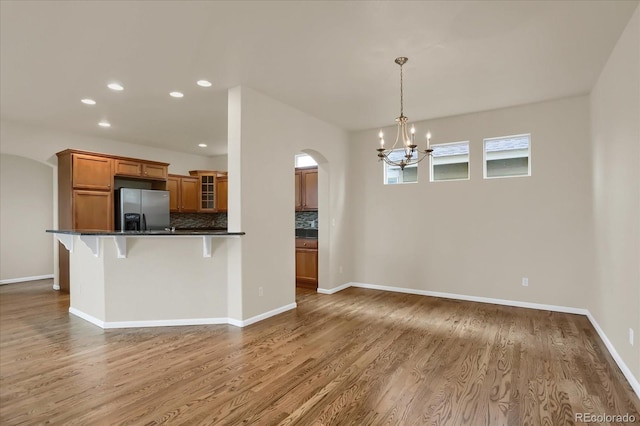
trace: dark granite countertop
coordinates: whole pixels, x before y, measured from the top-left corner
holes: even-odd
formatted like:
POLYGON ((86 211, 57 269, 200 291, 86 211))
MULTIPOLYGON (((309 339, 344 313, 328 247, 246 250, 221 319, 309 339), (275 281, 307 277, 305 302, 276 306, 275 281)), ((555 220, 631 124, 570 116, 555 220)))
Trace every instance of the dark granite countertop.
POLYGON ((53 233, 74 235, 101 236, 129 236, 133 237, 152 236, 236 236, 245 235, 245 232, 229 232, 226 230, 205 230, 201 229, 195 230, 177 230, 173 231, 169 230, 132 231, 121 231, 89 230, 82 230, 77 229, 73 230, 45 230, 49 233, 53 233))

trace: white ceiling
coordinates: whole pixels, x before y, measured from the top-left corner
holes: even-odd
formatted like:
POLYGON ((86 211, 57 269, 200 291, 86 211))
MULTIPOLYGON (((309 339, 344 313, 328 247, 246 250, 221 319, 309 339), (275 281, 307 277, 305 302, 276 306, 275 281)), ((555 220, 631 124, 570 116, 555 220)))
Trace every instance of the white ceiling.
POLYGON ((318 118, 351 131, 390 125, 399 113, 399 68, 393 61, 398 56, 410 57, 405 67, 405 113, 412 121, 516 105, 589 92, 638 2, 634 1, 427 1, 422 2, 334 1, 233 2, 209 1, 2 1, 0 13, 0 111, 2 119, 198 154, 213 155, 226 153, 227 115, 226 89, 239 85, 248 86, 318 118), (126 90, 116 94, 105 87, 108 81, 119 80, 126 90), (195 86, 196 79, 211 79, 213 87, 206 89, 195 86), (184 91, 186 97, 176 100, 167 95, 172 90, 184 91), (89 96, 99 103, 90 108, 79 101, 89 96), (96 125, 103 118, 113 123, 108 130, 96 125), (210 145, 205 149, 196 147, 201 141, 210 145))

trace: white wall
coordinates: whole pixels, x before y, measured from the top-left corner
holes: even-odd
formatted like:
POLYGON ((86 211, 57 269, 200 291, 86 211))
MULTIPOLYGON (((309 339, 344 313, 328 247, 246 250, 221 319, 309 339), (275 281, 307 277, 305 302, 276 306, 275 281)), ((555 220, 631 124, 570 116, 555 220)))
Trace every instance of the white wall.
POLYGON ((52 234, 46 234, 44 230, 53 228, 53 217, 52 210, 53 198, 52 194, 53 182, 52 167, 40 162, 18 156, 1 154, 0 160, 0 282, 13 282, 35 277, 47 276, 53 274, 52 234))
POLYGON ((640 8, 634 14, 612 53, 591 94, 591 120, 593 163, 593 208, 595 213, 596 269, 595 291, 591 294, 589 309, 617 351, 636 378, 640 378, 640 8), (631 346, 629 342, 629 327, 635 330, 635 345, 631 346))
MULTIPOLYGON (((415 123, 417 133, 423 135, 430 129, 433 144, 470 140, 470 181, 429 182, 427 160, 419 165, 419 182, 415 184, 383 185, 383 166, 376 159, 377 129, 354 134, 351 146, 354 170, 350 204, 356 212, 351 238, 355 241, 354 280, 363 283, 581 308, 585 307, 593 289, 590 180, 589 127, 589 101, 585 96, 415 123), (482 138, 504 136, 531 133, 532 177, 505 178, 484 180, 482 176, 482 138), (528 288, 521 285, 522 276, 530 279, 528 288)), ((395 135, 394 128, 386 128, 384 134, 395 135)))
POLYGON ((200 156, 177 152, 159 148, 117 141, 106 138, 95 138, 30 126, 25 126, 14 122, 2 121, 0 125, 0 153, 18 155, 33 159, 42 162, 57 165, 56 153, 68 148, 155 161, 170 163, 169 172, 176 174, 188 174, 188 170, 201 169, 210 169, 210 157, 200 156))
POLYGON ((237 280, 237 288, 241 286, 242 312, 235 312, 245 319, 295 302, 295 269, 294 154, 310 149, 321 162, 319 169, 319 226, 320 286, 327 288, 336 287, 350 280, 348 267, 351 263, 350 240, 348 230, 349 218, 345 211, 348 155, 348 138, 346 132, 246 87, 237 87, 229 91, 229 229, 233 231, 241 230, 247 233, 238 243, 241 264, 229 267, 230 280, 237 280), (259 297, 258 287, 263 287, 264 297, 259 297), (339 265, 344 265, 343 274, 339 272, 339 265))
POLYGON ((209 166, 211 170, 222 171, 227 171, 228 169, 228 156, 226 155, 219 155, 221 156, 217 156, 209 157, 209 166))

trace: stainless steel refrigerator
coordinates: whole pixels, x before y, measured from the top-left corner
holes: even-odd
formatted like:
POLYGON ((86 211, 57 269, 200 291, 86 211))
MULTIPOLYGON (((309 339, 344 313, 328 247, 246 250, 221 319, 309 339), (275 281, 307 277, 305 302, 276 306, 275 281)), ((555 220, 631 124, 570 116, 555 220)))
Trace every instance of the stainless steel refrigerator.
POLYGON ((169 191, 157 190, 148 190, 129 188, 121 188, 115 192, 115 196, 116 211, 115 220, 116 230, 133 231, 162 230, 170 226, 170 218, 169 191))

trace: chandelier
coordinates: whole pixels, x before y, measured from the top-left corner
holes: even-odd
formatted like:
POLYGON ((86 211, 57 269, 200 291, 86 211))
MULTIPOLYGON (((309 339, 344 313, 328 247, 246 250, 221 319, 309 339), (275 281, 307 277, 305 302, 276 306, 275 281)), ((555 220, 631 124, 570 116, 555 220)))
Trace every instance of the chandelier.
POLYGON ((415 127, 411 126, 410 137, 407 131, 407 118, 403 113, 403 80, 402 67, 409 59, 405 57, 399 57, 394 60, 400 67, 400 116, 395 119, 397 123, 397 134, 396 139, 393 145, 390 149, 385 149, 384 143, 383 132, 379 132, 380 146, 377 150, 379 159, 390 165, 399 167, 402 171, 406 166, 417 164, 432 153, 434 151, 430 147, 430 132, 426 136, 426 150, 418 150, 415 141, 415 127), (405 154, 397 160, 397 155, 393 155, 394 159, 391 155, 398 145, 402 140, 402 148, 405 154))

